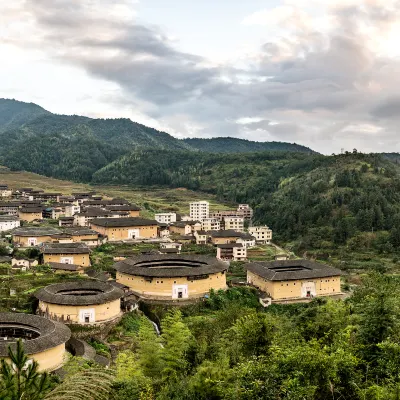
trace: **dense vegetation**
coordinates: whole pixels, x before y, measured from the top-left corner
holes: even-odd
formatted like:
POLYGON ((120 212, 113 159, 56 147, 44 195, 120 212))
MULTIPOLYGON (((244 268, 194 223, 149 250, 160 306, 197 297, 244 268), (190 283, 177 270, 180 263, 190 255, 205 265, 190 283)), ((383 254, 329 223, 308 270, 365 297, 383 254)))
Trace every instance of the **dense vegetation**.
POLYGON ((210 139, 208 145, 202 140, 200 144, 195 141, 192 146, 186 140, 178 140, 170 135, 131 121, 127 119, 95 119, 74 115, 54 115, 34 104, 23 103, 12 100, 0 99, 0 141, 2 145, 0 149, 0 163, 14 170, 24 170, 59 178, 90 182, 93 173, 132 150, 147 148, 162 150, 181 150, 197 152, 211 148, 232 152, 255 151, 269 149, 295 151, 310 153, 310 149, 295 144, 283 143, 262 143, 244 141, 237 139, 210 139))

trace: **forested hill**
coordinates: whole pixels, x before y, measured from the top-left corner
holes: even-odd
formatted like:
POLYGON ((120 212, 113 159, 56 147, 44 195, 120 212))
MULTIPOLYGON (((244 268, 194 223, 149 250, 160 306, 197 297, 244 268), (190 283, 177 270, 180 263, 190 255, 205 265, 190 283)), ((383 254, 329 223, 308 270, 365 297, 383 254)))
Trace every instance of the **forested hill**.
MULTIPOLYGON (((208 149, 193 146, 187 141, 177 139, 167 133, 156 130, 134 122, 128 119, 96 119, 75 115, 55 115, 32 103, 25 103, 13 100, 0 99, 0 165, 5 165, 14 170, 25 170, 54 177, 89 182, 92 178, 93 173, 131 151, 139 149, 180 150, 197 152, 208 149)), ((226 140, 217 138, 215 143, 227 143, 214 147, 232 152, 255 151, 267 149, 304 152, 308 153, 312 150, 294 144, 284 143, 255 143, 233 139, 226 140)))
POLYGON ((5 99, 0 99, 0 133, 10 129, 18 128, 27 122, 32 120, 39 116, 52 114, 41 107, 33 103, 26 103, 15 100, 5 99))
POLYGON ((295 143, 277 142, 258 142, 229 137, 219 137, 215 138, 204 139, 200 138, 193 138, 183 139, 183 141, 191 147, 199 150, 200 151, 215 153, 240 153, 249 152, 272 151, 285 151, 296 152, 315 153, 314 151, 307 147, 295 143))

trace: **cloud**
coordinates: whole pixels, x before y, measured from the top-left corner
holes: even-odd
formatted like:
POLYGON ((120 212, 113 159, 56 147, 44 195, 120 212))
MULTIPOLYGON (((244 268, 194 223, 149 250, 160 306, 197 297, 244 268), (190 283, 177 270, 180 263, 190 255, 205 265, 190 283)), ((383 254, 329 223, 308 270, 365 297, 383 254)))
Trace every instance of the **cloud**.
POLYGON ((396 130, 397 112, 400 102, 396 89, 400 83, 400 64, 396 57, 400 50, 397 45, 397 34, 400 30, 400 4, 394 0, 311 0, 285 1, 276 8, 263 10, 244 16, 241 26, 264 25, 267 39, 256 54, 246 54, 223 65, 218 64, 199 55, 180 51, 178 42, 172 41, 166 32, 158 27, 139 22, 137 13, 132 1, 90 0, 18 0, 0 7, 0 22, 9 28, 1 40, 21 49, 31 48, 41 52, 55 63, 72 65, 87 72, 90 76, 119 85, 120 93, 107 101, 125 109, 133 105, 151 121, 158 120, 158 128, 164 128, 178 136, 233 136, 263 140, 295 140, 318 150, 330 153, 346 146, 355 147, 354 143, 362 137, 364 150, 376 149, 374 144, 377 138, 383 143, 396 143, 396 130), (17 14, 24 15, 23 28, 10 24, 17 14))

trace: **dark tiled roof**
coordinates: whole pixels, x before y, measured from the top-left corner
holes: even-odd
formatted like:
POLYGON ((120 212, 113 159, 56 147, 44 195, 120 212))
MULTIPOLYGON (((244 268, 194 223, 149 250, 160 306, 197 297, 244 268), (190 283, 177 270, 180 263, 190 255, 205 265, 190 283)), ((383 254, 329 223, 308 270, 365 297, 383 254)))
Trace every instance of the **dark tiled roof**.
POLYGON ((139 207, 136 205, 131 204, 133 205, 126 204, 128 205, 109 205, 108 204, 107 209, 114 211, 140 211, 140 207, 139 207))
POLYGON ((280 260, 282 261, 264 262, 255 262, 246 265, 246 269, 268 280, 275 281, 321 278, 342 275, 342 272, 338 269, 319 263, 307 260, 280 260))
POLYGON ((227 249, 236 247, 240 248, 243 247, 242 244, 238 243, 232 243, 228 244, 220 244, 216 246, 219 248, 229 248, 227 249))
POLYGON ((16 228, 12 231, 12 235, 17 236, 30 236, 34 237, 41 236, 50 236, 62 233, 59 229, 48 227, 18 227, 20 228, 16 228))
POLYGON ((120 289, 108 283, 95 280, 83 280, 79 281, 63 283, 50 285, 41 289, 35 293, 35 297, 44 302, 63 305, 91 305, 102 304, 122 298, 124 296, 124 292, 120 289), (83 295, 86 291, 87 295, 83 295), (76 295, 73 294, 75 291, 76 295))
POLYGON ((65 228, 64 231, 66 233, 73 236, 81 236, 98 235, 98 232, 95 231, 86 227, 72 227, 68 228, 65 228))
POLYGON ((47 263, 52 269, 57 270, 76 271, 77 271, 83 268, 79 265, 73 264, 57 263, 53 262, 48 262, 50 263, 47 263))
POLYGON ((43 209, 44 208, 38 207, 25 207, 20 209, 19 212, 24 213, 42 213, 43 209))
POLYGON ((0 221, 17 221, 20 219, 16 216, 2 215, 0 215, 0 216, 0 221))
MULTIPOLYGON (((5 327, 22 327, 26 329, 31 327, 31 329, 40 333, 40 336, 34 339, 24 341, 24 351, 28 354, 35 354, 55 347, 68 341, 71 336, 71 333, 68 327, 58 322, 34 315, 19 313, 0 313, 0 328, 5 327)), ((8 341, 0 341, 0 356, 4 357, 8 355, 8 347, 10 346, 14 351, 16 347, 16 343, 11 343, 8 341)))
POLYGON ((235 237, 241 237, 243 233, 232 230, 222 230, 218 231, 212 231, 208 232, 211 236, 212 237, 216 238, 235 237))
POLYGON ((91 221, 91 225, 101 226, 106 227, 120 227, 141 226, 153 226, 158 225, 157 221, 153 220, 136 217, 130 217, 128 218, 98 218, 91 221))
POLYGON ((86 244, 82 243, 43 243, 42 250, 43 254, 87 254, 91 251, 86 244))
POLYGON ((130 275, 138 276, 157 277, 181 277, 205 275, 225 271, 228 266, 213 257, 200 255, 177 255, 159 254, 157 255, 144 255, 130 258, 116 263, 113 267, 118 271, 130 275))
POLYGON ((73 221, 74 219, 74 217, 60 217, 59 220, 64 221, 73 221))

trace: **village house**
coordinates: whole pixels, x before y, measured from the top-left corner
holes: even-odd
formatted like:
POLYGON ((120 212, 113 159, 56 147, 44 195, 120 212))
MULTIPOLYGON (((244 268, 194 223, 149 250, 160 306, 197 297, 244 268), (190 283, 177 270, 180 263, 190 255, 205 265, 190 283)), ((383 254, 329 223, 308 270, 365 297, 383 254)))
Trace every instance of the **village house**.
POLYGON ((226 289, 226 271, 228 267, 226 263, 221 262, 214 257, 197 255, 166 255, 145 255, 129 258, 115 264, 117 282, 129 287, 135 295, 142 299, 172 301, 188 300, 201 298, 208 294, 211 289, 217 290, 226 289))
POLYGON ((18 216, 21 221, 30 222, 34 221, 35 220, 40 220, 43 218, 42 214, 43 208, 41 207, 27 207, 25 208, 20 208, 18 211, 18 216))
POLYGON ((222 230, 220 231, 212 231, 208 232, 211 238, 211 243, 214 245, 233 243, 237 243, 235 242, 242 236, 242 232, 238 232, 233 230, 222 230))
POLYGON ((81 209, 81 208, 79 205, 75 204, 66 204, 65 207, 65 217, 72 217, 76 214, 80 213, 81 209))
POLYGON ((251 235, 248 233, 243 232, 241 236, 236 240, 236 243, 241 243, 244 247, 248 249, 256 246, 256 242, 255 237, 251 235))
POLYGON ((20 208, 21 203, 19 202, 0 202, 0 213, 2 214, 18 216, 19 206, 20 208))
POLYGON ((159 236, 162 238, 168 238, 170 235, 169 225, 164 223, 158 223, 159 227, 159 236))
POLYGON ((230 243, 226 244, 221 244, 217 245, 217 258, 224 261, 245 261, 247 257, 247 249, 242 244, 238 243, 230 243))
POLYGON ((121 306, 121 300, 125 293, 119 288, 107 283, 94 280, 76 280, 78 281, 53 284, 45 287, 36 292, 35 296, 39 301, 38 310, 38 314, 52 320, 63 321, 68 324, 78 324, 82 325, 91 324, 105 324, 118 318, 122 315, 121 306))
POLYGON ((199 221, 201 222, 204 219, 209 218, 209 202, 205 201, 200 201, 198 202, 192 202, 189 204, 190 208, 190 214, 189 214, 192 220, 199 221))
POLYGON ((190 221, 184 222, 179 222, 181 221, 173 223, 169 226, 169 230, 170 234, 183 235, 191 235, 192 231, 192 224, 191 226, 188 222, 190 221))
POLYGON ((128 204, 126 205, 108 205, 104 208, 107 210, 114 212, 128 213, 128 216, 133 217, 139 217, 140 215, 140 207, 137 206, 133 204, 128 204))
POLYGON ((47 207, 43 210, 42 215, 44 219, 53 219, 58 220, 61 216, 65 215, 65 206, 61 205, 59 206, 57 206, 47 207))
POLYGON ((181 243, 173 242, 168 242, 164 243, 160 243, 160 247, 159 249, 160 253, 165 254, 169 254, 167 253, 174 254, 179 254, 181 253, 182 245, 181 243))
POLYGON ((0 184, 0 197, 5 198, 13 197, 12 196, 12 191, 9 187, 8 189, 8 185, 2 184, 0 184))
POLYGON ((107 238, 111 242, 137 239, 143 239, 158 238, 158 225, 157 221, 153 220, 135 217, 130 217, 126 218, 98 218, 91 221, 91 228, 107 238))
POLYGON ((129 213, 127 212, 108 211, 96 208, 90 208, 84 209, 84 211, 74 215, 74 225, 77 226, 90 227, 92 220, 96 218, 124 218, 129 216, 129 213))
POLYGON ((81 242, 85 244, 90 247, 95 247, 100 245, 105 242, 105 238, 96 231, 92 229, 85 227, 72 227, 64 229, 64 233, 70 236, 72 240, 72 242, 77 243, 81 242))
POLYGON ((79 265, 83 267, 88 267, 91 265, 89 256, 91 251, 87 245, 83 243, 44 243, 41 247, 41 251, 43 255, 43 263, 47 264, 51 262, 69 264, 74 264, 79 265))
POLYGON ((204 231, 220 230, 221 228, 221 223, 218 219, 214 218, 207 218, 202 220, 201 223, 201 230, 204 231))
POLYGON ((15 269, 20 269, 21 271, 25 271, 30 269, 30 268, 39 265, 38 260, 25 257, 13 257, 11 261, 12 268, 15 269))
POLYGON ((22 340, 25 350, 28 355, 29 361, 34 361, 37 363, 39 372, 50 372, 59 369, 68 358, 66 348, 66 342, 71 338, 71 332, 69 328, 63 324, 58 322, 49 320, 36 315, 32 315, 24 313, 8 312, 10 313, 0 313, 1 340, 0 343, 0 359, 11 365, 11 361, 9 357, 9 349, 11 341, 14 344, 17 338, 22 340))
POLYGON ((242 217, 229 217, 227 216, 223 218, 224 228, 226 230, 244 231, 244 218, 242 217))
POLYGON ((237 210, 243 217, 243 218, 247 220, 251 220, 253 216, 253 209, 248 205, 250 204, 239 204, 237 210))
POLYGON ((336 295, 341 294, 340 277, 343 273, 338 269, 319 263, 307 260, 285 260, 283 261, 261 262, 254 262, 246 265, 247 273, 247 282, 264 292, 274 301, 291 300, 299 300, 310 299, 314 297, 336 295))
POLYGON ((14 216, 4 215, 0 215, 0 232, 4 232, 16 228, 20 226, 20 221, 18 217, 14 216))
POLYGON ((194 242, 194 236, 190 235, 176 235, 178 236, 174 236, 174 240, 182 244, 189 244, 194 242))
POLYGON ((15 229, 11 232, 13 245, 17 247, 24 248, 39 246, 43 243, 49 242, 53 242, 53 236, 62 233, 59 229, 48 227, 34 227, 29 226, 25 227, 20 227, 15 229))
POLYGON ((54 273, 59 274, 76 274, 83 275, 85 271, 83 267, 79 265, 75 264, 69 264, 61 263, 49 262, 47 264, 54 273))
POLYGON ((43 192, 35 193, 32 191, 30 193, 31 196, 33 193, 33 200, 37 200, 42 201, 47 203, 52 202, 57 202, 59 201, 59 197, 62 196, 62 193, 47 193, 43 192))
POLYGON ((259 243, 268 244, 271 242, 272 238, 272 230, 267 226, 255 226, 253 227, 249 227, 248 231, 249 233, 250 234, 256 238, 256 242, 259 243))
POLYGON ((72 227, 74 224, 74 217, 68 217, 64 216, 66 217, 60 217, 59 220, 59 226, 62 227, 72 227))
POLYGON ((175 213, 158 213, 156 214, 155 215, 155 220, 160 223, 170 224, 176 222, 177 220, 177 214, 175 213))
POLYGON ((194 232, 194 235, 196 242, 197 245, 206 245, 208 242, 208 235, 206 231, 202 230, 194 232))

